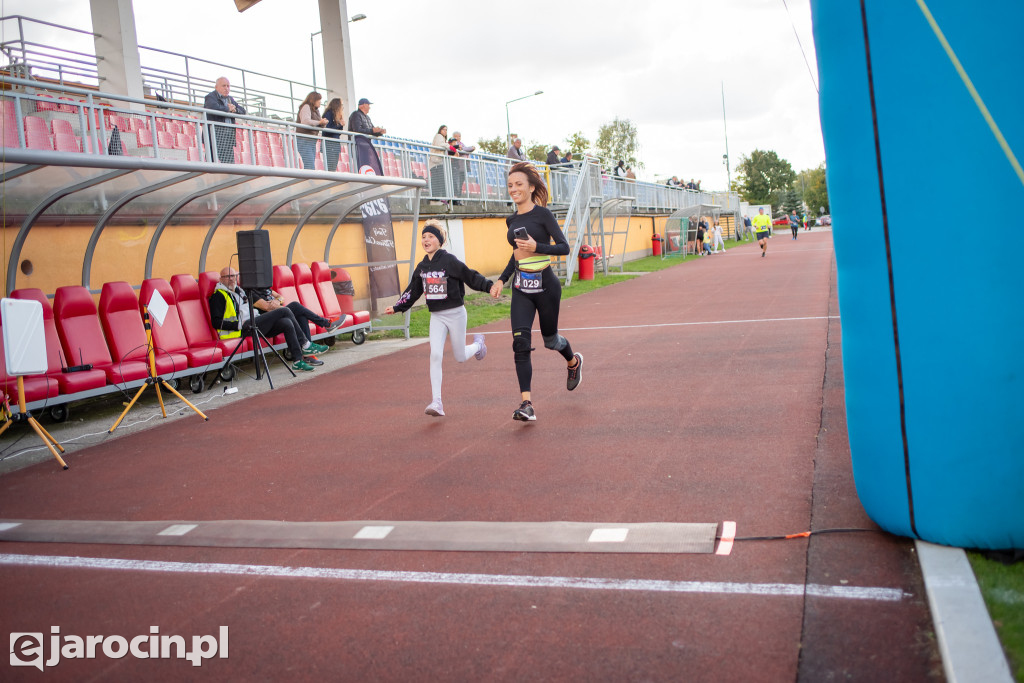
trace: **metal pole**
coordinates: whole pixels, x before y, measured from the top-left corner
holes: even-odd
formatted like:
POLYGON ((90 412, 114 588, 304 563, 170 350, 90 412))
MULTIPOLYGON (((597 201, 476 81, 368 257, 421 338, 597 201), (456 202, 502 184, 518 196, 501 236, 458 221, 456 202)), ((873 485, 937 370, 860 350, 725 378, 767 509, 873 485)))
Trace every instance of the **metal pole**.
POLYGON ((313 90, 316 90, 315 56, 314 37, 323 31, 319 31, 310 34, 311 50, 311 58, 312 74, 313 90))
POLYGON ((728 151, 727 124, 724 91, 724 81, 722 81, 721 89, 722 91, 723 113, 723 123, 725 131, 725 158, 727 169, 727 192, 731 192, 731 178, 730 163, 728 151))

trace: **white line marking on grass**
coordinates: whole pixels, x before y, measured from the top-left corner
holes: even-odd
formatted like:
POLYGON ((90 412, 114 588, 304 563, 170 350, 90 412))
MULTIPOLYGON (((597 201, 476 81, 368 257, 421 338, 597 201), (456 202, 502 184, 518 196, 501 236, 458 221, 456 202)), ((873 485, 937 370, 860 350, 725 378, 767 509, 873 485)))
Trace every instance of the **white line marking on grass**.
POLYGON ((789 584, 651 580, 647 579, 615 579, 580 577, 503 575, 349 569, 331 568, 173 562, 122 559, 10 554, 0 556, 0 565, 63 569, 89 569, 209 575, 236 575, 272 578, 302 578, 328 580, 367 581, 497 587, 574 589, 647 592, 798 597, 809 596, 825 598, 898 602, 908 596, 900 589, 888 588, 789 584))

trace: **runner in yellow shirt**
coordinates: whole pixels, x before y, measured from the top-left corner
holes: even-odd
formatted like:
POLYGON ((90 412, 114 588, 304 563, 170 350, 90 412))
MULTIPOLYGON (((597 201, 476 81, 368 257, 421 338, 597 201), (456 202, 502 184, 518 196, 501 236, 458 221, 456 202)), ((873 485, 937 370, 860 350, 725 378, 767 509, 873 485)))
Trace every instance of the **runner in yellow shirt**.
POLYGON ((763 206, 759 210, 759 214, 752 219, 752 223, 754 227, 756 238, 762 249, 762 257, 766 256, 767 242, 771 221, 770 217, 764 213, 763 206))

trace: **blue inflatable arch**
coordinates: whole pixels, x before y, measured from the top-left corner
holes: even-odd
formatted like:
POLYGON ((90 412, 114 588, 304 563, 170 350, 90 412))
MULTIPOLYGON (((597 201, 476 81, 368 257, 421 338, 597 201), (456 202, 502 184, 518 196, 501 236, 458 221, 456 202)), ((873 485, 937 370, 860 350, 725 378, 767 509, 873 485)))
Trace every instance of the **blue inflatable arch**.
POLYGON ((854 477, 861 502, 872 519, 892 533, 955 546, 991 549, 1024 548, 1024 242, 1024 40, 1024 1, 994 0, 981 4, 950 0, 811 0, 820 79, 820 106, 837 264, 848 426, 854 477))

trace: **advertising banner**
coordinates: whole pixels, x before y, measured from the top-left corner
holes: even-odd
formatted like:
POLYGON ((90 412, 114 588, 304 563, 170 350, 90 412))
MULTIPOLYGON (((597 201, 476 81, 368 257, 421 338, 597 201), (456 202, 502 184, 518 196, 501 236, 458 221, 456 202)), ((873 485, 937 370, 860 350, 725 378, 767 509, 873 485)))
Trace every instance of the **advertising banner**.
MULTIPOLYGON (((382 309, 378 304, 378 300, 399 295, 402 291, 398 275, 397 265, 393 263, 385 264, 379 262, 396 260, 396 249, 389 200, 385 197, 361 205, 367 260, 370 264, 369 275, 371 308, 375 313, 382 309)), ((358 165, 358 174, 383 176, 379 158, 368 138, 361 136, 356 136, 356 149, 358 165)))

